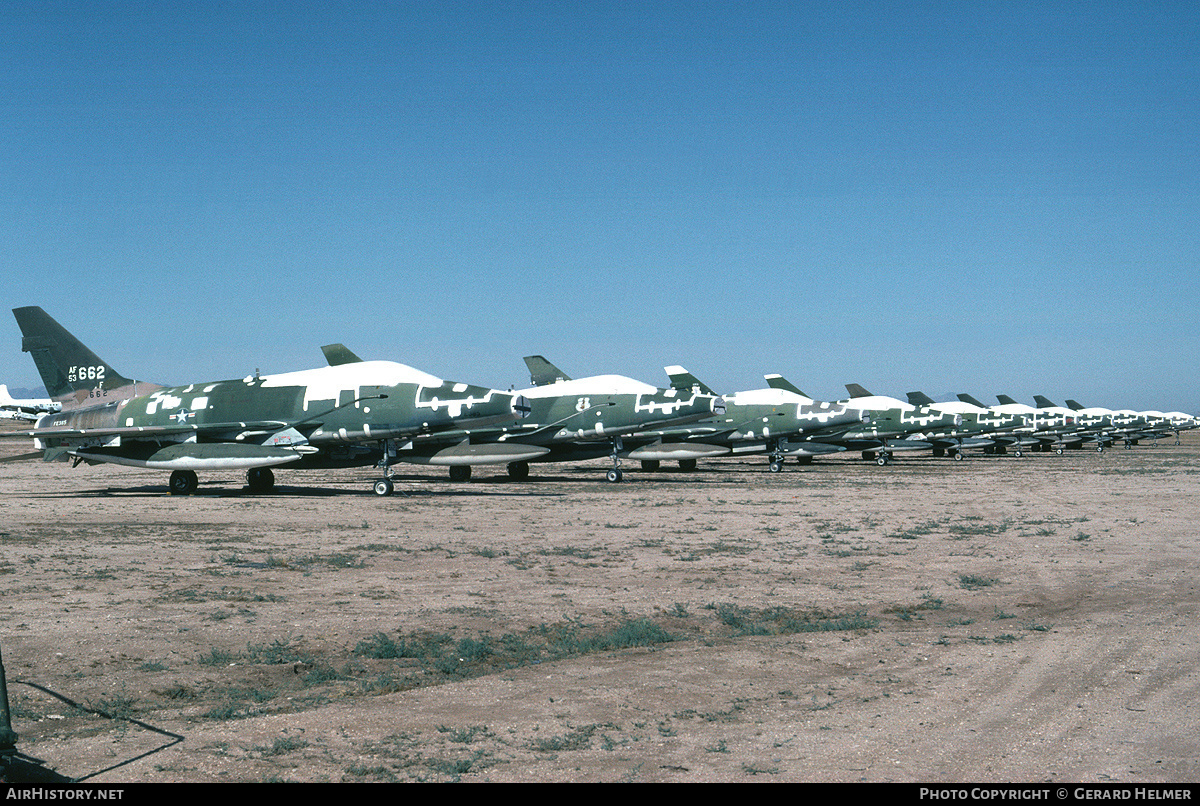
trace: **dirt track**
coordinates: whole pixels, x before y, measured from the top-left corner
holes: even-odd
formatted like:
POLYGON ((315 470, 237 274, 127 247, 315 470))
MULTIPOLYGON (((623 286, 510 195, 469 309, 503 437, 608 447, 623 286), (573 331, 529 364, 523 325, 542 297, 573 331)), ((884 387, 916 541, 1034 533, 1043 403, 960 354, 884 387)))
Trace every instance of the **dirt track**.
POLYGON ((201 475, 201 491, 190 499, 167 496, 165 473, 23 462, 0 466, 0 637, 21 749, 76 777, 117 763, 166 741, 131 724, 85 714, 16 681, 36 682, 91 706, 184 735, 185 742, 99 776, 93 781, 377 781, 396 780, 585 781, 1200 781, 1200 535, 1200 434, 1182 445, 952 460, 905 456, 886 469, 845 457, 769 474, 762 459, 702 463, 699 472, 628 472, 619 486, 602 481, 604 463, 539 467, 521 484, 479 467, 471 483, 449 483, 441 471, 403 468, 396 497, 371 495, 372 471, 279 473, 276 494, 251 497, 238 476, 201 475))

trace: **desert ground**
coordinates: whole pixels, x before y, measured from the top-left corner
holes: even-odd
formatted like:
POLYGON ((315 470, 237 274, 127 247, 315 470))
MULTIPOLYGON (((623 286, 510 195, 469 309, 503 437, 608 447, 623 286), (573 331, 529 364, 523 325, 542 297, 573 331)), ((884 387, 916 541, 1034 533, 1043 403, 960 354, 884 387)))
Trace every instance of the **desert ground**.
MULTIPOLYGON (((1200 781, 1200 433, 1126 449, 945 459, 904 454, 886 468, 845 455, 770 474, 762 457, 705 461, 696 472, 643 472, 630 462, 621 484, 604 482, 605 462, 537 466, 525 482, 509 481, 502 468, 476 468, 472 481, 452 484, 441 469, 400 466, 396 496, 373 496, 374 471, 277 471, 274 494, 250 495, 240 474, 203 474, 196 496, 170 497, 165 472, 32 461, 0 464, 0 640, 20 750, 71 776, 109 784, 143 781, 682 781, 1163 782, 1200 781), (171 741, 129 719, 180 735, 182 742, 124 764, 171 741), (48 688, 85 707, 74 707, 26 683, 48 688)), ((5 440, 0 449, 11 455, 31 450, 25 441, 5 440)))

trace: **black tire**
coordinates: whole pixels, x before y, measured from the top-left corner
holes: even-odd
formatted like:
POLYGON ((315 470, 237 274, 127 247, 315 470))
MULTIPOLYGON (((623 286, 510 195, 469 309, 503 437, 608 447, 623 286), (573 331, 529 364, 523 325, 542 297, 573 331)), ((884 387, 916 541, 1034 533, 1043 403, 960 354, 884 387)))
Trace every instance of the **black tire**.
POLYGON ((198 486, 198 481, 196 473, 190 470, 179 470, 172 472, 169 481, 169 491, 171 495, 190 495, 194 493, 198 486))
POLYGON ((621 470, 614 468, 606 472, 606 480, 611 483, 619 483, 623 478, 623 474, 621 470))
POLYGON ((660 467, 660 460, 643 460, 641 463, 642 470, 646 472, 656 472, 660 467))
POLYGON ((697 459, 680 459, 678 465, 680 470, 689 472, 697 469, 697 459))
POLYGON ((259 494, 272 492, 275 482, 273 471, 269 468, 263 468, 252 468, 247 471, 247 484, 250 492, 259 494))
POLYGON ((530 469, 528 462, 523 461, 509 463, 507 466, 507 472, 509 477, 514 480, 524 480, 528 478, 530 469))
POLYGON ((449 477, 452 482, 465 482, 469 480, 471 476, 471 465, 453 465, 449 467, 449 477))
POLYGON ((373 486, 373 492, 379 496, 388 496, 392 494, 394 490, 394 485, 391 480, 385 478, 375 482, 373 486))

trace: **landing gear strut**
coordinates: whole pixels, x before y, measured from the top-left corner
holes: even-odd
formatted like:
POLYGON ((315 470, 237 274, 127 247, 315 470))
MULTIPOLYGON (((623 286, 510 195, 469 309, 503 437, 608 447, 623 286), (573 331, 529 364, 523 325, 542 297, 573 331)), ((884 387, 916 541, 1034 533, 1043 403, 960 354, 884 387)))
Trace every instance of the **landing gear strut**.
POLYGON ((389 460, 397 456, 394 441, 388 440, 381 441, 382 455, 376 466, 382 470, 385 477, 373 483, 373 492, 378 496, 390 496, 394 491, 393 473, 389 460))
POLYGON ((611 456, 613 463, 613 467, 606 472, 606 480, 611 483, 618 483, 622 481, 623 477, 623 473, 620 468, 621 463, 619 453, 623 448, 623 444, 620 437, 614 437, 612 441, 612 447, 611 456))

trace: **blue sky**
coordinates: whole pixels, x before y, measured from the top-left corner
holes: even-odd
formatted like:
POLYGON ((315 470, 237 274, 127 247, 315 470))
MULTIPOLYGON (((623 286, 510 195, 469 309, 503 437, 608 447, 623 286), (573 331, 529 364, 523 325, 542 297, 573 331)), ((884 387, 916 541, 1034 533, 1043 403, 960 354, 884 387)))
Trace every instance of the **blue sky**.
MULTIPOLYGON (((0 265, 8 307, 39 304, 124 374, 173 384, 319 366, 319 345, 341 341, 363 356, 401 361, 450 379, 497 386, 526 385, 522 356, 540 352, 573 376, 614 372, 664 384, 663 365, 681 363, 722 392, 761 387, 763 373, 780 372, 817 398, 841 398, 846 381, 886 394, 1046 396, 1104 406, 1200 411, 1197 384, 1200 296, 1200 5, 1180 2, 274 3, 17 2, 0 9, 0 265)), ((38 378, 10 315, 0 321, 0 383, 34 387, 38 378)))

